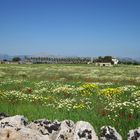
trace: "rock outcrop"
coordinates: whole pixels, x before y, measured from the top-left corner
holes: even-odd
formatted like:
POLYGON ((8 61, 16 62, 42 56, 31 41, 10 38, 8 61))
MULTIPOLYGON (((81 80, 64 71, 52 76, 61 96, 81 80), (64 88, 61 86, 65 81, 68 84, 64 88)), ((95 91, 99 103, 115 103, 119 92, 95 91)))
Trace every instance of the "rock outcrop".
POLYGON ((129 131, 128 136, 128 140, 140 140, 140 126, 139 128, 132 130, 129 131))
MULTIPOLYGON (((79 121, 76 123, 70 120, 58 121, 57 120, 52 122, 52 121, 45 119, 36 120, 28 123, 28 119, 23 116, 19 115, 14 116, 10 117, 4 113, 0 113, 0 140, 98 140, 98 136, 96 134, 94 129, 90 123, 83 121, 79 121)), ((100 139, 101 140, 122 140, 122 138, 120 134, 116 131, 116 129, 110 126, 104 126, 101 128, 100 139)), ((140 140, 140 128, 137 129, 131 130, 130 129, 128 136, 128 140, 140 140)))
POLYGON ((40 119, 42 120, 37 120, 30 123, 27 127, 33 130, 35 130, 39 132, 43 135, 47 135, 51 140, 55 140, 60 130, 60 128, 61 122, 57 121, 52 122, 46 119, 40 119))
POLYGON ((0 113, 0 120, 5 118, 9 116, 8 115, 4 113, 0 113))
POLYGON ((104 126, 101 128, 101 132, 100 137, 101 135, 100 140, 122 140, 122 138, 120 134, 116 131, 116 129, 110 126, 104 126))
POLYGON ((16 115, 17 116, 10 117, 6 117, 2 119, 1 118, 0 125, 0 140, 49 140, 49 137, 48 136, 40 135, 42 134, 38 131, 31 129, 27 127, 25 126, 27 126, 27 122, 28 120, 24 116, 16 115))
POLYGON ((76 124, 74 136, 74 138, 72 139, 77 140, 98 140, 98 136, 97 138, 94 128, 87 122, 82 121, 78 121, 76 124))
POLYGON ((80 121, 75 124, 73 121, 69 120, 65 120, 61 122, 57 121, 52 122, 46 119, 37 120, 29 123, 27 118, 26 118, 23 116, 18 115, 10 117, 5 116, 7 115, 2 114, 0 117, 1 117, 0 124, 0 140, 98 140, 98 138, 93 128, 88 122, 80 121))

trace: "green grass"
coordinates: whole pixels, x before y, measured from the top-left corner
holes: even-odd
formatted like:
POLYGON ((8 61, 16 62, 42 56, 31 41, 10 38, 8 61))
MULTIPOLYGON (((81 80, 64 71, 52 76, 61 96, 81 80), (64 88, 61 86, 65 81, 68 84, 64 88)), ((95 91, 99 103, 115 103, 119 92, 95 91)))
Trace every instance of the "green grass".
POLYGON ((58 119, 59 120, 70 119, 74 121, 82 120, 90 122, 93 126, 98 134, 99 134, 101 126, 106 125, 110 125, 116 128, 119 133, 126 139, 128 131, 135 128, 140 126, 140 108, 139 104, 140 94, 140 66, 129 66, 121 65, 114 67, 96 67, 92 65, 73 65, 47 64, 41 65, 37 65, 0 65, 0 112, 4 112, 10 115, 14 115, 18 114, 25 115, 30 121, 35 119, 46 118, 52 120, 58 119), (103 89, 107 91, 111 88, 115 94, 111 98, 107 96, 101 94, 103 89), (117 89, 121 89, 119 94, 117 95, 117 89), (94 83, 98 87, 97 90, 94 86, 94 83), (121 106, 114 106, 118 104, 121 103, 121 106), (124 102, 128 102, 128 105, 122 105, 126 103, 124 102), (84 90, 78 90, 82 87, 84 90), (113 105, 115 109, 112 110, 113 105), (84 88, 81 86, 86 85, 84 88))
POLYGON ((46 118, 51 120, 55 120, 56 119, 61 120, 70 119, 76 122, 77 121, 81 120, 85 121, 89 121, 94 127, 97 131, 98 133, 99 131, 101 126, 106 125, 110 125, 112 124, 108 122, 106 118, 102 118, 94 113, 95 112, 83 111, 74 111, 60 110, 56 110, 49 108, 43 107, 38 105, 26 104, 11 105, 11 103, 9 107, 9 104, 0 104, 0 109, 2 112, 6 112, 6 113, 11 115, 20 114, 24 114, 29 120, 33 120, 41 118, 46 118))

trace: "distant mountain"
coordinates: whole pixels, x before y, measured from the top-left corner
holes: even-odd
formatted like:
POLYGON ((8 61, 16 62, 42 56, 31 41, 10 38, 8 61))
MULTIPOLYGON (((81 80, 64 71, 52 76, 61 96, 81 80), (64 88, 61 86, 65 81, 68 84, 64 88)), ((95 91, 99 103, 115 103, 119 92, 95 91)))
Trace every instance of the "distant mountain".
POLYGON ((21 57, 19 58, 24 59, 26 57, 32 57, 28 55, 12 55, 14 56, 5 54, 0 54, 0 60, 4 60, 4 59, 8 60, 12 60, 13 57, 21 57))
POLYGON ((54 55, 46 53, 39 53, 31 55, 31 57, 53 57, 51 58, 55 57, 59 58, 63 57, 67 57, 68 56, 60 55, 54 55))
POLYGON ((118 57, 119 61, 124 62, 129 62, 136 63, 134 62, 140 63, 140 58, 135 58, 123 57, 124 58, 119 58, 118 57))
POLYGON ((140 62, 140 57, 138 57, 133 60, 135 60, 139 62, 140 62))
POLYGON ((9 60, 13 57, 6 54, 0 54, 0 60, 6 59, 9 60))

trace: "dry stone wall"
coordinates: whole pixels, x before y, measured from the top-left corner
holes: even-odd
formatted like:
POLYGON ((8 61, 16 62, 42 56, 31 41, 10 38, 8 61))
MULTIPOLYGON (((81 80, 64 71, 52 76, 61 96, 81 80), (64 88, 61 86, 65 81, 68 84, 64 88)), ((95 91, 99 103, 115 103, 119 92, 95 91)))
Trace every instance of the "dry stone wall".
MULTIPOLYGON (((66 120, 59 122, 60 121, 55 121, 51 122, 50 120, 44 119, 36 120, 28 123, 28 119, 21 115, 18 115, 9 117, 5 114, 4 113, 0 113, 0 140, 122 140, 122 138, 120 134, 116 131, 116 129, 110 126, 104 126, 101 128, 101 132, 99 137, 97 136, 95 131, 93 127, 90 123, 83 121, 79 121, 75 123, 74 122, 70 120, 66 120)), ((140 140, 140 128, 138 128, 134 130, 130 130, 128 134, 128 140, 140 140)))

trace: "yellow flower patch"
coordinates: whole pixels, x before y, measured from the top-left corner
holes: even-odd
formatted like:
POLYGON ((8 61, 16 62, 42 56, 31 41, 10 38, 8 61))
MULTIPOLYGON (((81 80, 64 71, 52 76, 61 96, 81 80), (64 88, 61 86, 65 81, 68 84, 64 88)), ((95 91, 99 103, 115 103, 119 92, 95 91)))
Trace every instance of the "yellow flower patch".
POLYGON ((100 95, 101 94, 105 96, 110 97, 118 95, 122 93, 122 90, 119 88, 105 88, 107 89, 103 89, 100 91, 100 95))
POLYGON ((79 103, 81 104, 75 104, 73 107, 73 109, 82 109, 86 108, 85 104, 83 103, 79 103))
POLYGON ((98 89, 98 85, 97 85, 93 83, 88 83, 90 84, 86 84, 82 85, 82 88, 89 90, 91 90, 98 89))

